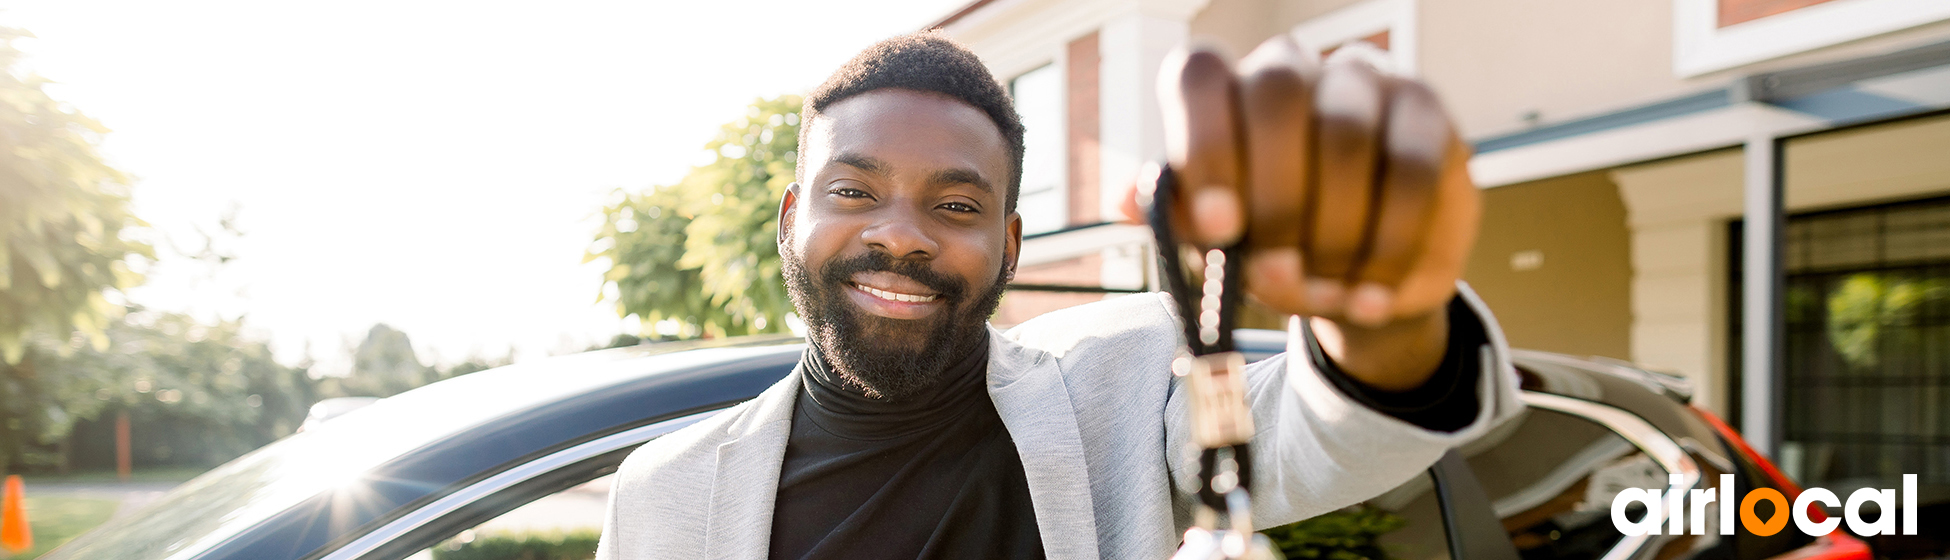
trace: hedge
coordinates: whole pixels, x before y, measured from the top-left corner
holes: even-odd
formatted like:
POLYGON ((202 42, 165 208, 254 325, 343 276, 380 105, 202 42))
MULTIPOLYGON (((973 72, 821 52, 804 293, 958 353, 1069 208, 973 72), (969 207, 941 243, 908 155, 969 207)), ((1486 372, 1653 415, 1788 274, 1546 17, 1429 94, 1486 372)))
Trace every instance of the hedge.
POLYGON ((581 531, 556 532, 497 533, 475 534, 470 531, 433 548, 433 559, 438 560, 590 560, 595 556, 600 532, 592 530, 581 531))

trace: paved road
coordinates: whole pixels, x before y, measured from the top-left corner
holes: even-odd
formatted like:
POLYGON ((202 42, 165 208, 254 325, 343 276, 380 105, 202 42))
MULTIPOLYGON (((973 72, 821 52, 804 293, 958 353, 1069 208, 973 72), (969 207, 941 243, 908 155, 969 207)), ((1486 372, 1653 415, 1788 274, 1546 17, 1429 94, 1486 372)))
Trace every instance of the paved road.
POLYGON ((139 509, 159 497, 180 483, 172 482, 157 483, 153 482, 121 483, 105 482, 103 483, 56 483, 28 484, 25 489, 28 495, 38 497, 68 497, 113 500, 122 502, 115 515, 119 516, 139 509))

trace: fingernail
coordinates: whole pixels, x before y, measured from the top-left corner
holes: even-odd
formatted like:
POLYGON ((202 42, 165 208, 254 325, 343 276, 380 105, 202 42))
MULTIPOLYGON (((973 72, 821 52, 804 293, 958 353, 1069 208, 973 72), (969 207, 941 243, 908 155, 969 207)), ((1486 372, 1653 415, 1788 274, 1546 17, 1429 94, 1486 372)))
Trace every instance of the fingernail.
POLYGON ((1267 250, 1256 254, 1251 262, 1259 279, 1268 282, 1273 286, 1293 286, 1301 289, 1300 269, 1302 265, 1299 249, 1287 247, 1267 250))
POLYGON ((1378 283, 1364 283, 1357 287, 1353 292, 1348 303, 1347 317, 1358 324, 1371 327, 1377 327, 1386 323, 1392 306, 1392 291, 1378 283))
POLYGON ((1307 299, 1312 312, 1319 314, 1327 314, 1338 310, 1345 295, 1345 287, 1341 281, 1322 278, 1310 278, 1307 282, 1307 299))
POLYGON ((1222 245, 1231 243, 1239 237, 1243 227, 1242 212, 1236 195, 1230 191, 1229 187, 1209 186, 1201 189, 1194 197, 1192 207, 1192 219, 1203 240, 1209 245, 1222 245))

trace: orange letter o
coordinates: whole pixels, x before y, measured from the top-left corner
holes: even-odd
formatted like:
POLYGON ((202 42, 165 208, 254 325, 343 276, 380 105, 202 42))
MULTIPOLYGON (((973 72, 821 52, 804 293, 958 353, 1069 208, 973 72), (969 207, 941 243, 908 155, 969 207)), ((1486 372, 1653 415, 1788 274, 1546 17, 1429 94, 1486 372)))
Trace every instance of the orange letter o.
POLYGON ((1765 537, 1775 535, 1785 527, 1790 517, 1789 504, 1783 494, 1773 488, 1759 488, 1747 493, 1740 505, 1740 522, 1747 530, 1755 535, 1765 537), (1771 519, 1764 523, 1759 520, 1755 511, 1756 502, 1766 500, 1774 503, 1774 511, 1771 519))

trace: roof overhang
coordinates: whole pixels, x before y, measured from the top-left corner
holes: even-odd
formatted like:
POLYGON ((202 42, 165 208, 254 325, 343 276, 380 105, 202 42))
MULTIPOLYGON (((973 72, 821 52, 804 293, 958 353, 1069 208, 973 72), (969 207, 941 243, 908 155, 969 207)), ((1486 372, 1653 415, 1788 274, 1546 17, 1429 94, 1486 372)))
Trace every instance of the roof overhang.
POLYGON ((1471 172, 1479 186, 1487 188, 1740 145, 1752 138, 1788 136, 1950 109, 1950 41, 1880 55, 1751 75, 1724 87, 1649 104, 1529 130, 1476 140, 1477 156, 1471 161, 1471 172))

